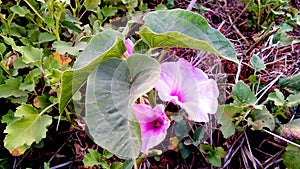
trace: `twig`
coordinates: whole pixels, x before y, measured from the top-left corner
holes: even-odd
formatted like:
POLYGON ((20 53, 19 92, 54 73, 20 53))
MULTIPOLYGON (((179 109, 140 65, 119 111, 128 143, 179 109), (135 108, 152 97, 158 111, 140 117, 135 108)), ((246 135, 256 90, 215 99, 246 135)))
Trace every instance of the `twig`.
POLYGON ((58 169, 66 166, 73 163, 73 161, 70 161, 63 163, 50 168, 51 169, 58 169))
POLYGON ((239 36, 245 41, 247 45, 250 45, 249 41, 248 41, 244 35, 240 32, 238 28, 234 25, 233 24, 231 17, 229 15, 227 16, 234 29, 239 36))
POLYGON ((245 134, 246 141, 249 151, 251 160, 253 164, 253 167, 256 169, 257 169, 257 168, 256 164, 255 159, 251 150, 251 148, 246 132, 246 130, 244 130, 244 134, 245 134))
POLYGON ((286 139, 282 137, 267 130, 263 129, 263 131, 269 134, 282 140, 297 147, 300 148, 300 145, 291 141, 286 139))
POLYGON ((241 58, 238 64, 238 69, 236 75, 235 82, 236 84, 239 80, 239 78, 241 71, 241 69, 243 58, 241 58))
POLYGON ((191 0, 190 4, 188 5, 187 10, 191 11, 197 0, 191 0))

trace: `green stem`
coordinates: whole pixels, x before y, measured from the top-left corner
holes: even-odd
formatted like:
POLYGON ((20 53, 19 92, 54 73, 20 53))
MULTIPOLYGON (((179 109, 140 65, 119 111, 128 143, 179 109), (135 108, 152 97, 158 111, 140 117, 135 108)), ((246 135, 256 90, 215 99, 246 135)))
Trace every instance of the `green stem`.
POLYGON ((43 110, 41 111, 43 112, 39 113, 39 116, 41 116, 48 110, 57 104, 59 103, 54 103, 50 105, 43 110))
POLYGON ((261 9, 261 0, 258 0, 258 14, 257 27, 259 27, 261 19, 261 12, 262 14, 261 9))
POLYGON ((24 1, 33 11, 44 23, 45 21, 45 20, 36 10, 27 0, 24 0, 24 1))

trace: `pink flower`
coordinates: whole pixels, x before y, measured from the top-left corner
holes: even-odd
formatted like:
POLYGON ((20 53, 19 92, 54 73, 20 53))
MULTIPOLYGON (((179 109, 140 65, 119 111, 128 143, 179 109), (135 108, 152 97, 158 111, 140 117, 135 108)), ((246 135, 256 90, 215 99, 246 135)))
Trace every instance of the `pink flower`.
POLYGON ((157 145, 163 141, 166 136, 167 132, 167 130, 170 124, 170 120, 168 118, 165 114, 163 105, 157 105, 153 108, 152 109, 149 105, 143 104, 135 104, 134 109, 134 114, 137 120, 140 125, 142 140, 142 147, 141 152, 145 153, 147 150, 157 145))
POLYGON ((186 111, 188 115, 188 119, 193 121, 200 122, 209 122, 208 114, 215 114, 218 106, 217 96, 218 98, 219 93, 216 82, 212 79, 208 79, 207 75, 201 70, 195 67, 184 59, 180 59, 176 62, 166 62, 161 65, 161 72, 160 79, 155 87, 161 100, 165 101, 170 102, 179 106, 186 111))
POLYGON ((130 57, 128 56, 132 55, 134 46, 134 44, 130 39, 126 39, 125 41, 126 51, 124 54, 126 57, 130 57))

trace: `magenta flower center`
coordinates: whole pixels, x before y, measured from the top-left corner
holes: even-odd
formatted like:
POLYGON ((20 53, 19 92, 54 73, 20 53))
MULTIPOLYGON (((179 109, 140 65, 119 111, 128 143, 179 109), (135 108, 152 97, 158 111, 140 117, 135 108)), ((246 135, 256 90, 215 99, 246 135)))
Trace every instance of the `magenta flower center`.
MULTIPOLYGON (((178 102, 179 100, 182 104, 183 103, 183 99, 182 94, 177 88, 177 90, 173 90, 170 94, 170 96, 177 96, 178 102)), ((176 104, 175 102, 174 104, 176 104)))

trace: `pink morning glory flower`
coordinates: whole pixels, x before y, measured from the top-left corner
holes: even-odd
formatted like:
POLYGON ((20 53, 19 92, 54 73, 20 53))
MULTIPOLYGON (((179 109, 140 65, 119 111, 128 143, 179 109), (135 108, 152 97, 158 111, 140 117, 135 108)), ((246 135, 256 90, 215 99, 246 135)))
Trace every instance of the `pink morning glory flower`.
POLYGON ((132 56, 134 44, 130 39, 127 39, 125 40, 126 52, 123 54, 127 57, 129 57, 131 54, 132 56))
POLYGON ((171 102, 174 104, 179 106, 186 111, 189 120, 200 122, 208 122, 209 119, 208 114, 212 114, 216 113, 218 105, 217 96, 218 98, 219 93, 216 82, 212 79, 208 79, 207 75, 201 70, 195 67, 190 63, 183 59, 180 59, 176 62, 166 62, 161 65, 161 72, 160 79, 154 88, 158 91, 159 98, 163 101, 171 102))
POLYGON ((157 105, 153 108, 148 105, 144 104, 135 104, 134 107, 134 114, 140 126, 142 141, 142 145, 141 152, 143 153, 147 152, 148 149, 152 148, 160 143, 165 139, 167 132, 167 130, 170 125, 170 121, 164 112, 164 108, 163 105, 157 105))

